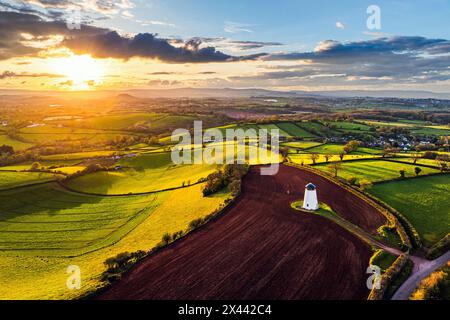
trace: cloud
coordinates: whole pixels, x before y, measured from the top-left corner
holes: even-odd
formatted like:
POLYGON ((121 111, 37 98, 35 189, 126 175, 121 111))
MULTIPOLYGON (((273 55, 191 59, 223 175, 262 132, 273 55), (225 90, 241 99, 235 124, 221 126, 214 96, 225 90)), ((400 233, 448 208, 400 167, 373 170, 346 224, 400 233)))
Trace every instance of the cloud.
POLYGON ((345 27, 344 23, 343 23, 339 21, 337 21, 336 24, 336 28, 341 29, 345 29, 345 27))
POLYGON ((225 32, 234 34, 239 33, 251 33, 254 31, 251 29, 250 28, 254 26, 250 24, 238 23, 239 22, 226 21, 224 26, 224 30, 225 32))
POLYGON ((44 77, 49 78, 60 78, 65 77, 62 75, 47 73, 28 73, 24 72, 22 73, 18 73, 11 71, 3 71, 0 75, 0 80, 2 80, 12 78, 40 78, 44 77))
POLYGON ((28 44, 34 40, 38 41, 44 41, 49 39, 49 37, 57 35, 69 37, 73 37, 83 35, 89 35, 101 33, 105 33, 106 29, 83 25, 81 30, 70 30, 64 22, 60 21, 46 21, 37 15, 0 11, 0 61, 14 57, 19 57, 35 55, 43 49, 28 44), (24 34, 28 36, 25 39, 24 34))
POLYGON ((277 61, 288 61, 301 64, 286 66, 272 66, 270 71, 263 72, 253 75, 229 78, 234 81, 254 83, 264 81, 279 85, 283 84, 336 85, 374 84, 421 83, 450 80, 450 41, 443 39, 432 39, 421 37, 398 37, 387 37, 370 40, 344 43, 337 41, 328 40, 320 42, 313 52, 301 52, 279 53, 261 57, 262 60, 277 61))
POLYGON ((180 47, 176 47, 170 44, 168 40, 159 38, 156 35, 148 33, 141 33, 131 37, 121 36, 116 31, 111 31, 106 33, 89 36, 67 38, 62 44, 77 54, 90 54, 96 58, 114 58, 127 60, 134 57, 157 59, 164 62, 171 63, 193 63, 226 62, 258 59, 259 55, 252 55, 237 57, 223 53, 210 46, 206 47, 201 47, 202 43, 199 39, 192 39, 186 42, 180 47))
POLYGON ((63 36, 64 40, 59 44, 78 54, 89 54, 97 58, 116 58, 126 60, 135 57, 154 59, 169 63, 194 63, 227 62, 257 59, 261 55, 234 56, 226 54, 211 46, 204 46, 201 40, 197 38, 173 45, 170 40, 159 38, 154 34, 142 33, 130 37, 120 35, 115 31, 86 25, 82 25, 80 30, 69 30, 63 21, 47 21, 36 15, 0 11, 0 61, 14 57, 31 56, 36 55, 43 49, 29 44, 34 41, 39 42, 56 35, 63 36), (26 34, 27 38, 22 37, 26 34))
POLYGON ((232 41, 230 40, 225 42, 227 45, 232 46, 240 50, 249 50, 260 49, 265 47, 276 46, 282 46, 283 44, 279 42, 270 42, 250 41, 232 41))
POLYGON ((148 26, 152 25, 157 26, 163 26, 167 27, 176 28, 176 26, 175 24, 162 21, 156 20, 143 20, 145 21, 139 20, 137 20, 135 21, 141 23, 142 26, 148 26))

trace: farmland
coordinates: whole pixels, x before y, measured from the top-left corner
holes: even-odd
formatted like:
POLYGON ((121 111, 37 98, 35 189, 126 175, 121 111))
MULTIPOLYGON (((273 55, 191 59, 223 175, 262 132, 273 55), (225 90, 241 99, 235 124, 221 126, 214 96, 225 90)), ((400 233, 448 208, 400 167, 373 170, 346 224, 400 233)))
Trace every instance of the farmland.
MULTIPOLYGON (((177 290, 170 292, 160 286, 136 288, 134 284, 110 294, 121 294, 132 288, 129 297, 170 298, 226 298, 365 299, 368 293, 364 285, 365 269, 375 250, 350 231, 320 216, 299 214, 291 211, 290 202, 301 199, 305 183, 313 181, 320 188, 319 197, 341 217, 377 239, 397 246, 399 238, 395 230, 383 235, 378 231, 387 221, 376 208, 326 179, 306 171, 282 166, 277 176, 258 176, 258 165, 284 160, 321 170, 331 175, 330 163, 339 163, 338 178, 345 183, 356 180, 352 188, 359 188, 359 181, 366 180, 375 184, 366 190, 401 212, 418 231, 426 246, 431 246, 448 233, 446 202, 447 183, 433 159, 423 158, 426 149, 417 153, 396 147, 386 155, 383 144, 406 143, 403 137, 383 136, 381 124, 349 119, 322 119, 304 120, 285 117, 236 121, 226 118, 223 114, 187 112, 183 109, 175 113, 132 106, 132 111, 112 108, 99 112, 86 109, 70 116, 62 108, 53 116, 28 117, 23 121, 4 127, 0 136, 0 146, 4 144, 0 177, 0 274, 5 290, 0 290, 0 299, 73 299, 94 291, 104 285, 100 275, 105 271, 105 260, 123 252, 149 251, 160 243, 163 235, 185 230, 193 220, 207 216, 222 206, 232 193, 226 187, 207 197, 203 196, 204 179, 223 166, 215 163, 174 164, 170 153, 177 148, 169 133, 178 128, 192 131, 194 120, 204 120, 203 131, 215 127, 225 134, 227 129, 280 130, 284 155, 268 151, 269 160, 257 156, 256 139, 246 139, 245 161, 252 166, 249 176, 244 179, 242 196, 221 217, 175 243, 172 251, 164 249, 150 257, 152 274, 138 268, 139 278, 149 283, 167 282, 191 290, 189 295, 177 290), (65 285, 68 265, 79 265, 83 275, 81 291, 68 291, 65 285), (415 203, 424 197, 419 186, 437 191, 422 206, 415 203), (361 145, 347 153, 345 144, 357 139, 361 145), (425 219, 420 213, 430 207, 436 212, 431 219, 425 219), (322 290, 335 283, 336 277, 348 281, 331 290, 322 290), (219 292, 214 287, 215 280, 230 283, 219 292), (346 258, 347 264, 336 264, 337 256, 346 258), (174 269, 175 252, 181 264, 174 269), (420 177, 416 178, 415 167, 421 167, 420 177), (400 180, 400 170, 405 170, 405 181, 400 180), (331 267, 337 270, 335 275, 328 276, 331 267), (299 277, 298 266, 305 271, 299 277)), ((231 160, 226 151, 239 149, 237 142, 216 142, 212 140, 186 144, 187 154, 211 152, 212 158, 231 160)), ((398 127, 434 135, 434 152, 438 155, 447 154, 443 145, 439 145, 439 134, 447 130, 445 126, 427 122, 398 121, 398 127)), ((378 261, 385 271, 396 257, 380 253, 378 261)), ((168 101, 187 109, 188 103, 168 101)))
MULTIPOLYGON (((364 160, 366 161, 343 162, 342 167, 339 171, 338 176, 346 179, 355 178, 359 180, 365 179, 373 183, 376 182, 385 181, 400 178, 400 170, 405 170, 405 177, 415 177, 415 166, 410 164, 393 162, 381 160, 364 160)), ((422 175, 426 175, 439 173, 439 170, 422 166, 422 175)), ((315 167, 324 171, 328 171, 329 169, 326 164, 320 164, 315 167)))
POLYGON ((383 221, 382 216, 373 209, 355 198, 350 207, 345 204, 340 189, 321 178, 293 168, 283 166, 276 176, 261 176, 255 167, 245 181, 242 200, 223 216, 172 247, 148 258, 118 283, 100 297, 100 299, 297 299, 365 299, 369 292, 364 285, 364 276, 372 251, 370 247, 359 239, 326 219, 307 214, 300 215, 290 207, 290 202, 301 197, 303 190, 292 187, 311 181, 318 184, 325 194, 332 193, 329 197, 335 210, 363 228, 373 232, 383 221))
POLYGON ((24 186, 32 184, 47 182, 55 180, 56 175, 48 173, 28 172, 16 172, 0 171, 0 190, 5 189, 24 186))
POLYGON ((0 229, 1 240, 0 265, 2 284, 0 299, 58 299, 71 298, 93 290, 101 285, 100 274, 104 271, 103 262, 108 258, 124 251, 148 250, 153 247, 160 241, 163 234, 186 230, 190 221, 209 214, 218 207, 229 195, 226 191, 209 198, 202 198, 200 186, 150 195, 129 197, 97 197, 68 192, 55 185, 27 187, 27 189, 1 192, 0 197, 9 201, 2 201, 0 229), (69 265, 78 265, 83 273, 83 286, 81 292, 68 291, 65 284, 67 277, 66 270, 69 265))
POLYGON ((444 237, 450 230, 450 200, 449 196, 450 192, 450 175, 439 175, 437 176, 424 177, 414 180, 414 184, 408 181, 398 181, 380 184, 373 186, 369 191, 374 195, 387 203, 404 214, 419 232, 426 246, 431 246, 444 237))

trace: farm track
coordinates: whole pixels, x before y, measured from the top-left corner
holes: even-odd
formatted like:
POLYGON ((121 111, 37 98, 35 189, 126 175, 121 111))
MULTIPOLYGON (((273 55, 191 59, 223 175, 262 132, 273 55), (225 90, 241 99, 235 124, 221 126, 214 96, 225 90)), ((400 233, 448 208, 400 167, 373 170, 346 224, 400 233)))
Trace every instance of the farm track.
POLYGON ((328 204, 345 219, 369 233, 374 234, 376 229, 385 223, 385 218, 375 209, 356 196, 328 180, 311 172, 282 165, 278 174, 274 176, 261 176, 258 167, 253 167, 244 181, 241 198, 221 216, 192 234, 142 261, 118 282, 100 295, 98 299, 366 299, 370 291, 366 287, 366 271, 372 252, 371 247, 357 236, 324 217, 299 212, 291 208, 290 203, 302 197, 306 183, 312 182, 318 186, 319 200, 328 204))

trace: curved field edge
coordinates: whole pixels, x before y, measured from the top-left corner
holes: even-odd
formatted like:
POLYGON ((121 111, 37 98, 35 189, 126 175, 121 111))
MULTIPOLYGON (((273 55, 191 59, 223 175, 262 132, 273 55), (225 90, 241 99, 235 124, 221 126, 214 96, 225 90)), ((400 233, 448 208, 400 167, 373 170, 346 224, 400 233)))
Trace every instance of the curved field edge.
POLYGON ((400 180, 381 184, 377 184, 368 190, 371 194, 403 213, 414 226, 419 233, 424 242, 425 246, 430 247, 436 244, 448 234, 450 230, 450 199, 448 195, 450 194, 450 174, 439 175, 420 177, 413 180, 400 180))
POLYGON ((364 192, 357 190, 334 178, 322 171, 308 166, 303 166, 291 163, 286 163, 286 165, 303 170, 309 171, 326 179, 332 183, 341 187, 370 205, 386 218, 387 223, 378 229, 379 233, 383 227, 391 228, 395 228, 405 248, 412 248, 413 246, 410 238, 410 234, 418 234, 415 230, 401 214, 395 210, 387 206, 384 206, 378 202, 376 198, 369 196, 364 192))
POLYGON ((309 180, 312 176, 296 169, 282 166, 277 176, 263 176, 253 167, 243 183, 242 196, 217 219, 185 238, 143 260, 120 280, 97 297, 101 299, 261 299, 357 299, 366 299, 368 292, 365 283, 365 272, 373 251, 364 241, 324 218, 306 214, 301 216, 290 207, 290 203, 301 197, 305 180, 309 180), (336 263, 338 257, 346 257, 347 263, 336 263), (327 272, 330 267, 335 272, 327 272))
POLYGON ((226 191, 207 198, 203 198, 200 184, 185 189, 166 192, 162 195, 161 203, 154 209, 152 213, 125 236, 116 243, 96 251, 73 257, 50 257, 42 253, 34 255, 21 254, 16 252, 10 253, 0 251, 0 276, 2 280, 2 289, 0 293, 0 299, 71 299, 80 297, 96 290, 104 285, 100 279, 101 275, 107 268, 102 264, 106 259, 126 251, 132 252, 140 250, 148 251, 157 245, 165 233, 172 233, 187 229, 189 223, 193 220, 204 217, 218 209, 230 196, 226 191), (66 272, 69 265, 75 265, 80 267, 82 280, 81 290, 69 290, 65 284, 69 275, 66 272))

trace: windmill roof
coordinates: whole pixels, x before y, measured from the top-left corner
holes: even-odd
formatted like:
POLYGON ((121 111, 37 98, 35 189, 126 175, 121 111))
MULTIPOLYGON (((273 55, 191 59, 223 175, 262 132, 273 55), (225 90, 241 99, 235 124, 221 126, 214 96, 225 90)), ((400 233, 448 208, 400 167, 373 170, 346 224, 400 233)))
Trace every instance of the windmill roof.
POLYGON ((314 184, 310 183, 306 185, 306 189, 309 190, 316 190, 316 186, 314 184))

